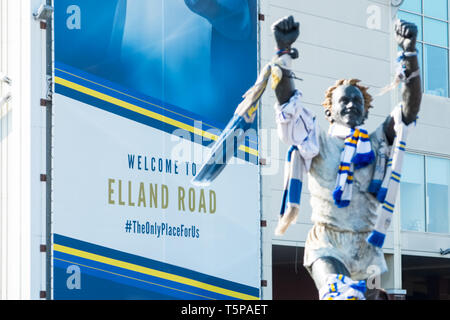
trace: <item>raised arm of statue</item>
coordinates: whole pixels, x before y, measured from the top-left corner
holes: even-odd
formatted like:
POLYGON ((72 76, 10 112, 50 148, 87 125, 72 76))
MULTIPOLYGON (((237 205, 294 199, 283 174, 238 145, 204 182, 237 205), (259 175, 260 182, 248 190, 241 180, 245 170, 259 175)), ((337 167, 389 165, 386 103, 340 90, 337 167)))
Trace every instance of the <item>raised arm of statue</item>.
MULTIPOLYGON (((272 29, 277 45, 277 53, 279 56, 285 54, 292 54, 292 45, 298 37, 300 32, 300 26, 299 22, 295 22, 293 16, 288 16, 277 21, 272 25, 272 29)), ((291 71, 283 68, 282 70, 283 74, 282 78, 275 91, 278 102, 281 105, 287 102, 295 94, 295 87, 291 71)), ((291 57, 296 59, 296 56, 291 57)))
POLYGON ((245 40, 250 36, 251 30, 251 21, 248 0, 184 0, 187 7, 192 11, 208 20, 214 28, 227 38, 234 40, 245 40))
MULTIPOLYGON (((416 25, 402 20, 398 20, 395 25, 396 41, 403 52, 400 57, 404 72, 403 75, 404 84, 402 90, 402 106, 403 104, 402 114, 403 122, 408 125, 409 124, 416 120, 420 107, 422 97, 421 82, 416 46, 416 41, 418 30, 416 25)), ((389 115, 385 122, 384 129, 386 135, 390 143, 392 143, 395 137, 394 122, 392 118, 389 115)))

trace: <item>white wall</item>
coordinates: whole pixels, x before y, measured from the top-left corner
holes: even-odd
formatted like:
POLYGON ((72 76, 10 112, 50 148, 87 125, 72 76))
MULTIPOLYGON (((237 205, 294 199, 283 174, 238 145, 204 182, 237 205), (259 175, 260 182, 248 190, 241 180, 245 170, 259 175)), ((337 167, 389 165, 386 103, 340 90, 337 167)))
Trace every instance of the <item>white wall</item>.
MULTIPOLYGON (((41 0, 0 0, 0 70, 8 75, 13 81, 11 89, 12 97, 11 102, 2 107, 0 115, 0 192, 1 196, 0 211, 0 286, 2 299, 38 299, 40 290, 45 290, 45 254, 40 253, 39 244, 45 244, 45 183, 40 182, 40 174, 45 172, 45 109, 40 106, 40 98, 45 96, 45 30, 40 30, 40 24, 32 18, 32 12, 39 7, 41 0)), ((1 94, 9 90, 6 85, 2 85, 1 94)))

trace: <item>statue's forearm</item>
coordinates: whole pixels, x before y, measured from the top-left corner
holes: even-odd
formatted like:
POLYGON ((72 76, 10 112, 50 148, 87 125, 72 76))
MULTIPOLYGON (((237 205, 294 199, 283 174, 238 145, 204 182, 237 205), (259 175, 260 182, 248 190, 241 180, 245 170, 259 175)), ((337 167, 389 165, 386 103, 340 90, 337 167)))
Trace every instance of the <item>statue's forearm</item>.
POLYGON ((294 95, 296 88, 295 90, 295 85, 292 77, 291 76, 291 71, 287 69, 282 68, 283 75, 281 80, 279 84, 277 86, 275 90, 276 97, 279 104, 281 105, 289 101, 289 99, 294 95))
POLYGON ((291 60, 298 58, 298 51, 291 47, 298 37, 300 32, 300 24, 294 20, 293 16, 289 16, 276 21, 272 26, 272 31, 273 31, 278 52, 277 53, 278 58, 281 62, 280 67, 282 71, 282 77, 275 89, 275 93, 279 104, 281 105, 289 101, 289 99, 295 94, 295 87, 292 75, 291 66, 291 60))
MULTIPOLYGON (((403 103, 402 114, 403 122, 407 125, 415 121, 419 112, 422 96, 421 79, 420 75, 411 78, 403 84, 402 93, 402 99, 403 103)), ((404 61, 405 69, 405 75, 407 79, 411 76, 411 74, 419 69, 418 59, 416 55, 410 57, 406 57, 404 61)), ((389 115, 384 124, 384 131, 389 143, 392 144, 395 138, 394 121, 389 115)))
MULTIPOLYGON (((410 79, 408 82, 404 83, 402 90, 403 110, 403 122, 407 125, 416 120, 420 107, 422 96, 421 79, 420 75, 410 79)), ((419 70, 418 60, 417 56, 406 57, 404 63, 406 67, 405 73, 407 78, 414 72, 419 70)))

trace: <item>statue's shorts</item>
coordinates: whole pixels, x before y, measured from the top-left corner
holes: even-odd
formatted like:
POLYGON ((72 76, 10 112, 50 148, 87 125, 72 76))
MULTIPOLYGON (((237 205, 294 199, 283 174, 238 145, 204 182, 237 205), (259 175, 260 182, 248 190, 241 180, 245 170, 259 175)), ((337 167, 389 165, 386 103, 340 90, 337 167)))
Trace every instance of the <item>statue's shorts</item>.
POLYGON ((337 230, 327 225, 321 224, 315 224, 309 232, 305 244, 304 265, 311 274, 311 265, 318 259, 325 257, 332 257, 342 262, 349 272, 350 276, 353 280, 362 280, 387 271, 387 268, 382 249, 369 244, 366 240, 371 232, 357 232, 337 230))

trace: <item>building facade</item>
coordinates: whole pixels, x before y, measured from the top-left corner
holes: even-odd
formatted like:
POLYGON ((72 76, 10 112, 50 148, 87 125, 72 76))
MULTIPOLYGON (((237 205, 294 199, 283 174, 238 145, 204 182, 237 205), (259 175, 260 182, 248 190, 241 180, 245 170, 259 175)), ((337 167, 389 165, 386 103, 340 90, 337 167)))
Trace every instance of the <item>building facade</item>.
MULTIPOLYGON (((340 78, 358 78, 369 88, 374 100, 366 126, 371 132, 381 123, 401 98, 399 89, 378 97, 380 90, 392 81, 396 67, 397 47, 394 36, 393 23, 398 18, 416 23, 419 29, 418 43, 419 61, 422 70, 423 98, 417 125, 409 137, 400 193, 396 203, 394 218, 384 246, 384 251, 389 270, 378 279, 371 277, 369 286, 379 286, 394 294, 406 294, 406 299, 449 299, 450 261, 445 251, 450 247, 449 220, 450 145, 447 138, 450 133, 450 101, 448 97, 449 75, 448 34, 449 1, 405 0, 399 8, 388 1, 287 1, 261 1, 261 11, 265 16, 265 21, 261 22, 261 63, 267 62, 273 56, 275 44, 269 26, 280 17, 292 15, 301 23, 300 37, 295 45, 299 50, 301 57, 293 62, 293 69, 297 77, 303 78, 295 84, 302 91, 304 104, 316 114, 320 125, 325 128, 329 126, 323 114, 324 91, 340 78)), ((267 287, 263 287, 263 297, 267 299, 317 299, 313 283, 303 265, 303 249, 307 234, 311 226, 308 189, 303 188, 301 209, 297 223, 289 227, 285 235, 281 237, 274 236, 273 231, 276 225, 282 190, 282 171, 287 146, 276 143, 276 139, 261 136, 260 157, 268 159, 261 170, 261 198, 263 219, 267 220, 267 228, 263 228, 263 268, 262 277, 267 280, 267 287)), ((276 135, 273 106, 275 97, 266 95, 263 100, 260 128, 267 129, 268 137, 276 135)))
POLYGON ((0 60, 1 72, 11 80, 10 84, 2 81, 0 92, 2 98, 10 94, 10 101, 1 105, 0 122, 0 189, 1 199, 0 203, 1 229, 0 233, 1 253, 1 275, 0 279, 1 299, 36 299, 45 298, 47 277, 46 270, 47 232, 46 215, 48 204, 46 200, 47 189, 44 177, 47 171, 47 155, 46 151, 47 137, 47 111, 39 102, 47 97, 47 53, 46 32, 39 20, 33 19, 32 13, 36 12, 42 1, 2 1, 0 3, 0 60))

